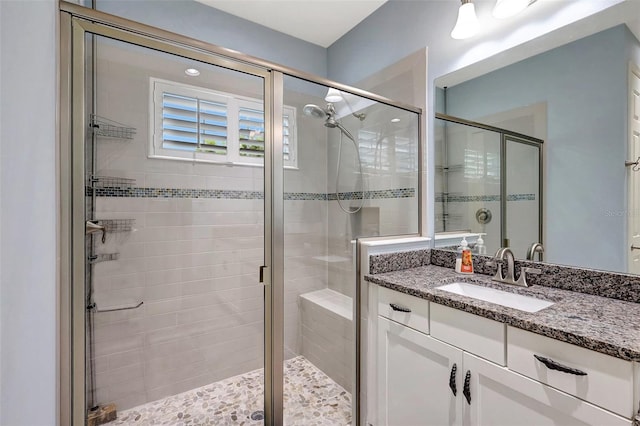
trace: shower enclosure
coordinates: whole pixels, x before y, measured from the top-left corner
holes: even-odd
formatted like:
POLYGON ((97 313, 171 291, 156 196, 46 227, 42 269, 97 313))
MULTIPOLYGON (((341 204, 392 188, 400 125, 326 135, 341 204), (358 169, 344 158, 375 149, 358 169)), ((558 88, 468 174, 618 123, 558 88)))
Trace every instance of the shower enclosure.
POLYGON ((180 36, 70 4, 61 3, 62 103, 61 169, 63 258, 63 346, 70 349, 62 361, 73 380, 61 384, 64 424, 126 424, 133 421, 178 422, 187 419, 198 424, 357 424, 356 397, 359 381, 356 363, 358 330, 353 319, 357 300, 354 242, 361 237, 419 233, 419 111, 378 96, 180 36))
POLYGON ((503 129, 439 113, 435 117, 435 129, 436 245, 438 239, 446 241, 445 246, 457 246, 461 238, 459 234, 469 233, 475 236, 482 234, 488 255, 494 254, 499 247, 510 247, 517 258, 525 259, 531 244, 542 243, 542 140, 503 129), (455 242, 446 237, 455 234, 455 242))

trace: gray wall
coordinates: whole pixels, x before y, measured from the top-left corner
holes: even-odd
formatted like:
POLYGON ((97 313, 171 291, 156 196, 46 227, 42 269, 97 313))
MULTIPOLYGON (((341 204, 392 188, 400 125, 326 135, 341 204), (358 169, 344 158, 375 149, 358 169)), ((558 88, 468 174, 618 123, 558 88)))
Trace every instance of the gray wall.
POLYGON ((0 143, 2 155, 0 162, 1 243, 0 280, 0 379, 0 425, 55 425, 57 412, 56 389, 56 310, 57 302, 56 279, 56 179, 55 168, 56 132, 57 40, 56 18, 57 0, 0 1, 0 143))
POLYGON ((327 73, 327 49, 281 33, 191 0, 176 0, 172 1, 154 0, 137 1, 125 0, 98 0, 97 8, 102 11, 201 40, 227 48, 236 50, 249 55, 325 77, 327 73))
MULTIPOLYGON (((607 17, 593 18, 598 12, 625 6, 622 0, 606 0, 595 2, 576 0, 565 0, 561 2, 538 2, 524 13, 510 19, 498 22, 490 16, 495 1, 483 0, 474 1, 479 18, 483 23, 481 33, 467 40, 453 40, 449 35, 455 23, 460 2, 450 1, 390 0, 330 47, 328 51, 328 78, 348 84, 356 84, 372 74, 396 62, 421 48, 428 47, 428 71, 426 76, 429 93, 426 102, 428 112, 433 110, 434 97, 431 92, 437 77, 470 67, 477 67, 489 71, 495 68, 493 58, 509 63, 549 49, 548 43, 560 45, 569 37, 573 37, 582 31, 593 31, 597 28, 606 28, 607 17), (539 37, 554 32, 552 41, 540 41, 539 37)), ((432 143, 427 143, 427 178, 430 183, 434 180, 433 167, 434 152, 432 143)), ((429 217, 434 217, 434 206, 432 188, 428 185, 427 205, 424 213, 429 217)), ((427 141, 433 140, 434 130, 432 114, 428 113, 426 119, 427 141)), ((426 232, 428 236, 433 234, 433 220, 428 220, 426 232)))
MULTIPOLYGON (((57 97, 55 92, 57 67, 56 20, 57 2, 52 0, 0 1, 0 123, 0 151, 1 252, 0 316, 0 425, 55 425, 56 401, 56 303, 55 236, 57 217, 55 175, 55 128, 57 97), (16 227, 25 223, 30 227, 16 227)), ((231 23, 233 18, 226 15, 213 25, 213 17, 198 16, 198 9, 183 2, 163 1, 153 8, 147 1, 129 1, 129 9, 123 11, 124 3, 99 6, 113 13, 119 10, 127 17, 204 39, 211 42, 349 83, 359 80, 425 46, 430 45, 430 85, 433 77, 460 67, 453 59, 482 39, 457 43, 458 49, 451 49, 449 44, 435 42, 438 32, 447 37, 453 23, 441 18, 441 11, 457 8, 454 1, 438 2, 395 1, 376 12, 358 28, 329 49, 328 56, 324 49, 312 45, 308 48, 316 53, 292 51, 288 43, 272 34, 264 44, 261 37, 248 38, 231 23), (195 33, 194 21, 211 34, 210 38, 195 33), (379 18, 378 13, 389 14, 389 20, 379 18), (383 38, 382 49, 376 42, 383 38)), ((514 44, 497 46, 491 54, 508 49, 514 44)), ((538 35, 553 29, 543 26, 538 35)), ((581 2, 601 5, 612 2, 581 2)), ((572 14, 570 19, 580 19, 580 15, 572 14)))
POLYGON ((545 144, 545 256, 550 262, 617 271, 626 271, 626 195, 624 163, 627 151, 625 119, 627 108, 627 71, 629 43, 635 41, 636 50, 640 49, 638 42, 624 25, 620 25, 447 89, 447 110, 449 114, 473 120, 482 117, 537 103, 547 103, 547 140, 545 144))

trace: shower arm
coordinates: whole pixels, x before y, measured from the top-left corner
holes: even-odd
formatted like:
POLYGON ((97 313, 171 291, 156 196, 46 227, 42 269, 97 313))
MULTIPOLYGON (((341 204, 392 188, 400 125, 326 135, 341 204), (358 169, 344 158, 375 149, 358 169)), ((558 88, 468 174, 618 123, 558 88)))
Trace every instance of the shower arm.
POLYGON ((343 99, 345 103, 349 109, 352 115, 357 118, 361 121, 364 121, 366 118, 366 114, 364 113, 358 113, 354 112, 352 107, 350 103, 345 96, 343 99))

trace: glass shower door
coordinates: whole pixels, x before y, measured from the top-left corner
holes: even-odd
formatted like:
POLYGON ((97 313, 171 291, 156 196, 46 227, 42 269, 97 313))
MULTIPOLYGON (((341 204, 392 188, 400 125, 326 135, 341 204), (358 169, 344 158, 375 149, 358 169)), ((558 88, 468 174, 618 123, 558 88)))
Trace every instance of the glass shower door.
POLYGON ((84 110, 78 108, 74 156, 85 158, 82 167, 76 169, 77 196, 85 201, 83 208, 84 257, 85 355, 85 413, 88 420, 104 415, 118 418, 112 424, 126 424, 143 419, 154 424, 174 424, 190 418, 195 423, 261 422, 264 415, 264 347, 265 287, 259 280, 260 266, 268 264, 265 254, 265 181, 264 177, 265 129, 265 71, 210 57, 183 50, 176 54, 166 53, 179 49, 167 45, 167 52, 87 33, 75 59, 85 63, 85 71, 74 75, 75 90, 85 89, 84 110))
MULTIPOLYGON (((366 375, 357 372, 356 291, 355 243, 358 238, 418 233, 418 167, 419 157, 418 114, 286 75, 284 82, 284 183, 284 401, 284 425, 356 424, 357 389, 366 387, 366 375), (334 97, 326 98, 330 89, 334 97)), ((367 291, 360 295, 366 307, 367 291)), ((367 347, 364 339, 360 347, 367 347)))
POLYGON ((488 253, 493 254, 502 244, 502 225, 503 217, 501 203, 502 166, 501 161, 501 135, 494 131, 443 120, 436 119, 436 201, 435 205, 436 217, 436 232, 459 232, 482 233, 488 253))
POLYGON ((354 95, 346 96, 344 105, 324 104, 327 87, 302 78, 288 77, 248 58, 172 34, 121 22, 111 28, 103 16, 72 17, 83 9, 70 6, 61 15, 63 57, 64 97, 69 118, 61 137, 64 226, 63 259, 69 266, 63 287, 69 294, 69 349, 73 384, 64 388, 75 426, 106 420, 111 424, 262 424, 307 424, 311 421, 355 422, 351 393, 357 392, 355 313, 354 239, 367 236, 417 234, 419 226, 419 113, 354 95), (312 362, 314 349, 327 349, 304 332, 314 308, 302 300, 319 301, 315 290, 329 290, 329 317, 320 321, 324 340, 336 338, 337 350, 312 362), (319 393, 320 378, 328 387, 319 393))
MULTIPOLYGON (((542 242, 541 228, 541 221, 542 217, 540 163, 541 159, 540 150, 540 144, 534 144, 512 136, 505 135, 505 163, 506 181, 505 190, 506 194, 505 211, 505 237, 509 242, 509 246, 517 259, 526 259, 527 253, 532 244, 542 242)), ((541 260, 540 254, 536 254, 535 260, 541 260)))

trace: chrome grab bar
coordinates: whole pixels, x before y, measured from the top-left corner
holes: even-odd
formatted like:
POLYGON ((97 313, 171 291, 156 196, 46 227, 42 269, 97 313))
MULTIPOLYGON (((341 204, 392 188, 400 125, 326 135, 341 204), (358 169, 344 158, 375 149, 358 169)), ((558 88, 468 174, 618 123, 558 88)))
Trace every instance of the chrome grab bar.
POLYGON ((91 310, 97 313, 110 312, 120 311, 127 310, 136 309, 143 305, 144 302, 140 301, 138 304, 129 306, 117 307, 104 309, 100 309, 98 308, 96 303, 93 303, 88 306, 87 307, 88 310, 91 310))

